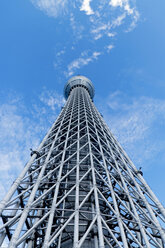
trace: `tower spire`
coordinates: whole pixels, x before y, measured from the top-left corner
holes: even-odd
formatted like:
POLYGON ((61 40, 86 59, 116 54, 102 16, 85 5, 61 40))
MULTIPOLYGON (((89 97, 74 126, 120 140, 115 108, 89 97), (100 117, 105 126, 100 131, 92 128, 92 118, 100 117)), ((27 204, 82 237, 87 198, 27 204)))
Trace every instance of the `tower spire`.
POLYGON ((94 88, 91 81, 87 78, 83 76, 75 76, 68 81, 64 89, 64 95, 67 100, 65 106, 36 151, 32 150, 31 157, 18 178, 17 178, 0 204, 1 221, 0 232, 0 247, 6 247, 13 248, 17 247, 38 248, 114 248, 163 248, 165 243, 165 233, 164 229, 165 217, 165 210, 145 181, 143 177, 142 171, 137 169, 131 161, 121 146, 107 127, 102 117, 96 108, 93 102, 94 92, 94 88))

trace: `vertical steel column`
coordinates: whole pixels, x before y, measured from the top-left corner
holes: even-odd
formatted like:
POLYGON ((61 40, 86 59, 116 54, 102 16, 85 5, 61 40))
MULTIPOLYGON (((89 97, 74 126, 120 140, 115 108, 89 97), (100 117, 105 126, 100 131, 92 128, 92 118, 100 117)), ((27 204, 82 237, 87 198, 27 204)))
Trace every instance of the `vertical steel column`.
MULTIPOLYGON (((101 219, 99 203, 98 197, 97 186, 96 182, 94 166, 93 162, 93 158, 91 146, 89 131, 88 122, 87 123, 87 130, 89 146, 90 156, 92 172, 92 176, 94 189, 95 202, 96 206, 95 207, 97 219, 98 228, 99 244, 99 248, 103 248, 105 247, 104 244, 103 231, 101 219)), ((86 103, 86 98, 85 101, 86 103)))
MULTIPOLYGON (((83 102, 83 106, 85 111, 85 117, 86 127, 88 127, 88 122, 86 108, 86 102, 85 95, 84 93, 82 98, 83 102)), ((98 248, 99 247, 98 240, 98 229, 97 232, 97 237, 95 233, 94 238, 94 242, 95 248, 98 248)), ((94 221, 95 216, 94 211, 95 213, 95 210, 93 202, 91 203, 92 207, 92 209, 93 215, 92 213, 93 219, 94 221)), ((89 141, 89 128, 87 128, 88 139, 89 141)), ((93 187, 93 184, 92 186, 90 181, 90 186, 93 187)), ((95 229, 95 226, 94 227, 95 229)))
POLYGON ((75 203, 75 212, 74 229, 74 243, 73 247, 76 248, 78 248, 79 238, 79 157, 80 141, 80 123, 80 91, 81 90, 77 89, 77 95, 78 111, 78 123, 77 140, 77 156, 76 177, 76 186, 75 203))

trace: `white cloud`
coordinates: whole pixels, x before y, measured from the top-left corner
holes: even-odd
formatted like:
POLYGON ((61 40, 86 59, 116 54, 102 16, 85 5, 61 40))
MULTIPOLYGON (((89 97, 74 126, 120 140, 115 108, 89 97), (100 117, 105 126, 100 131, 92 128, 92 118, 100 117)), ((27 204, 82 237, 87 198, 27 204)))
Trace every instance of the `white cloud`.
POLYGON ((135 28, 140 17, 140 15, 138 11, 136 10, 134 10, 133 20, 132 21, 130 25, 127 29, 126 32, 130 32, 131 31, 135 28))
POLYGON ((82 56, 78 58, 73 61, 68 65, 68 69, 66 73, 65 71, 66 76, 70 76, 73 75, 76 69, 79 69, 84 66, 95 60, 99 59, 98 58, 101 54, 102 53, 96 51, 94 52, 93 52, 89 57, 88 52, 84 52, 80 55, 82 56))
POLYGON ((98 33, 94 36, 94 40, 98 40, 104 36, 102 35, 104 34, 98 33))
POLYGON ((125 97, 122 93, 118 92, 115 92, 109 96, 107 104, 110 109, 117 112, 120 111, 120 115, 117 114, 117 119, 120 123, 120 125, 114 125, 116 126, 118 130, 122 130, 122 137, 123 143, 132 142, 139 139, 144 138, 144 137, 147 133, 147 131, 150 127, 152 123, 158 115, 162 114, 162 118, 165 118, 165 101, 156 100, 151 98, 143 97, 138 98, 140 99, 134 99, 129 103, 124 103, 123 98, 125 97))
POLYGON ((112 28, 115 28, 122 25, 123 21, 126 17, 126 13, 123 13, 123 14, 119 16, 112 21, 112 26, 111 24, 112 28))
POLYGON ((30 156, 30 148, 36 149, 46 132, 57 116, 61 108, 64 103, 64 99, 58 93, 44 89, 39 98, 29 109, 27 108, 22 100, 16 96, 13 95, 12 99, 6 99, 6 103, 2 104, 0 107, 0 167, 0 198, 1 200, 6 191, 21 171, 25 163, 29 160, 30 156))
POLYGON ((111 44, 106 47, 107 49, 108 54, 114 47, 115 46, 111 44))
POLYGON ((91 7, 90 4, 91 0, 83 0, 82 7, 81 5, 80 11, 85 11, 87 15, 91 15, 95 13, 94 12, 91 7))
POLYGON ((33 4, 50 16, 57 18, 57 25, 55 28, 59 31, 61 26, 61 33, 58 41, 58 35, 56 40, 54 65, 55 69, 63 75, 70 76, 84 66, 96 60, 92 59, 92 55, 76 57, 87 49, 89 54, 93 54, 95 50, 99 50, 101 54, 106 54, 110 49, 104 50, 112 41, 113 37, 117 35, 122 30, 121 27, 123 24, 123 31, 129 32, 135 28, 140 16, 134 1, 126 0, 105 0, 101 1, 97 0, 93 1, 89 0, 31 0, 33 4), (63 40, 61 39, 63 33, 68 33, 68 38, 63 40), (100 40, 103 42, 100 46, 100 40), (66 71, 70 70, 67 74, 66 71))
MULTIPOLYGON (((124 18, 125 20, 126 14, 132 16, 132 20, 133 19, 130 25, 127 29, 126 32, 130 32, 131 31, 135 28, 138 21, 140 17, 140 15, 138 11, 137 11, 135 7, 133 7, 131 8, 129 1, 130 0, 111 0, 109 3, 110 6, 115 7, 113 8, 119 7, 124 10, 125 17, 124 18)), ((118 21, 118 25, 117 26, 121 25, 123 20, 122 18, 121 22, 119 17, 118 21)))
POLYGON ((111 0, 109 3, 110 5, 114 7, 118 7, 118 6, 122 7, 124 2, 126 1, 124 0, 111 0))
POLYGON ((20 101, 13 103, 9 103, 3 104, 0 108, 0 138, 1 142, 0 147, 0 199, 2 195, 13 181, 15 177, 21 169, 25 161, 28 157, 27 153, 31 154, 29 150, 33 143, 34 147, 38 143, 39 139, 34 135, 35 131, 35 126, 33 130, 32 122, 24 116, 20 114, 21 108, 20 101))
POLYGON ((134 10, 135 9, 131 8, 128 0, 112 0, 108 3, 113 7, 119 7, 124 9, 127 13, 131 15, 132 13, 133 15, 134 10))
POLYGON ((40 96, 39 98, 41 102, 42 102, 52 109, 53 111, 57 109, 62 107, 65 103, 64 97, 63 96, 58 94, 57 92, 49 91, 45 89, 44 90, 40 96))
POLYGON ((76 41, 81 40, 83 36, 84 26, 83 27, 82 23, 78 22, 74 15, 73 14, 72 12, 70 15, 70 20, 69 18, 71 29, 72 27, 73 36, 75 37, 76 41))
POLYGON ((61 50, 57 53, 58 58, 59 57, 64 54, 65 54, 65 50, 63 49, 61 50))
POLYGON ((54 17, 56 17, 62 13, 66 12, 67 10, 67 6, 68 0, 31 0, 33 4, 39 8, 39 9, 43 11, 48 15, 54 17))
MULTIPOLYGON (((111 25, 108 21, 108 23, 104 24, 106 23, 99 25, 98 25, 94 28, 91 30, 91 32, 94 36, 94 39, 97 40, 101 38, 105 33, 109 36, 108 34, 110 29, 111 29, 111 25)), ((93 20, 92 22, 94 22, 93 20)))
POLYGON ((131 8, 129 4, 127 3, 129 2, 127 2, 124 7, 124 8, 128 13, 129 14, 133 14, 134 10, 132 9, 131 8))
POLYGON ((113 37, 117 34, 109 32, 108 32, 107 35, 109 37, 113 37))
POLYGON ((148 162, 149 158, 151 160, 155 157, 157 157, 160 153, 164 154, 163 150, 165 145, 165 136, 162 132, 162 137, 158 136, 158 130, 164 128, 165 118, 165 101, 157 99, 145 97, 131 98, 121 92, 118 91, 111 94, 106 101, 104 98, 104 105, 100 104, 99 108, 103 114, 105 119, 113 133, 115 134, 119 141, 124 147, 128 153, 139 166, 143 163, 143 167, 147 167, 148 162))

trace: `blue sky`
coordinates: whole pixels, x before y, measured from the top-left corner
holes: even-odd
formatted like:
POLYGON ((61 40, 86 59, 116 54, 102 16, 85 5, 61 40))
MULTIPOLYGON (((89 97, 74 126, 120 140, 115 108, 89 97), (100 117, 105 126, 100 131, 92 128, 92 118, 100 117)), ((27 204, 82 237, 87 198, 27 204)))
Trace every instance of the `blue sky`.
POLYGON ((29 159, 31 146, 35 149, 48 129, 56 118, 64 104, 63 93, 63 88, 67 80, 74 75, 81 74, 90 78, 95 86, 95 104, 104 117, 110 128, 129 155, 137 167, 143 167, 144 177, 148 183, 165 206, 165 199, 164 193, 165 183, 165 93, 165 34, 164 30, 165 20, 164 10, 165 4, 163 0, 158 2, 151 0, 138 1, 132 0, 104 0, 100 1, 88 0, 65 0, 61 1, 53 0, 42 0, 12 1, 0 0, 0 7, 0 119, 0 199, 4 194, 29 159))

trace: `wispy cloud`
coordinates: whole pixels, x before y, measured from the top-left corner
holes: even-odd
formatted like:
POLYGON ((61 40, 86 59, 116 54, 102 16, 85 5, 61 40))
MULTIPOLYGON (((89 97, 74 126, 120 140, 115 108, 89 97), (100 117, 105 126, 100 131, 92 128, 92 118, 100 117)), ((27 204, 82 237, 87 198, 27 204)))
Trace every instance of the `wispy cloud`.
POLYGON ((12 98, 6 98, 5 102, 0 107, 0 141, 1 139, 0 148, 0 199, 2 198, 7 190, 18 175, 22 169, 24 165, 30 157, 30 148, 36 149, 41 140, 61 109, 61 107, 64 103, 63 97, 56 92, 52 91, 48 91, 45 87, 41 93, 38 99, 34 103, 29 103, 30 107, 29 110, 25 105, 23 99, 19 97, 15 94, 13 94, 12 98))
POLYGON ((113 7, 119 7, 124 9, 127 13, 131 15, 132 13, 133 15, 134 9, 130 7, 129 0, 112 0, 108 3, 113 7))
POLYGON ((126 151, 130 154, 133 159, 139 166, 143 163, 143 167, 147 167, 146 162, 150 159, 156 158, 160 153, 164 154, 163 151, 165 144, 165 135, 162 134, 162 138, 157 136, 158 130, 162 130, 163 126, 165 122, 165 101, 157 99, 145 97, 131 98, 121 92, 117 91, 110 95, 105 102, 104 98, 104 106, 100 105, 99 107, 112 131, 116 136, 121 144, 125 147, 126 151))
POLYGON ((122 31, 129 32, 135 28, 139 18, 139 13, 136 7, 135 1, 131 0, 105 0, 101 1, 97 0, 96 1, 88 0, 73 0, 75 1, 67 0, 32 0, 35 6, 36 6, 43 11, 48 15, 54 17, 58 17, 59 24, 61 28, 62 33, 66 32, 70 33, 68 39, 63 41, 61 40, 57 43, 62 45, 56 48, 55 60, 54 65, 58 72, 61 71, 62 75, 65 68, 69 68, 70 73, 65 73, 65 77, 66 76, 72 75, 71 71, 73 66, 75 72, 84 66, 97 60, 90 58, 92 56, 85 58, 82 56, 78 59, 77 53, 81 54, 88 50, 89 54, 93 54, 95 51, 99 51, 101 55, 106 54, 110 50, 104 50, 105 46, 106 47, 114 41, 114 36, 116 40, 116 38, 118 33, 122 31), (59 52, 65 50, 64 54, 59 52), (100 46, 100 40, 102 43, 100 46))
POLYGON ((51 108, 51 110, 55 111, 55 110, 60 108, 65 104, 65 100, 63 96, 54 91, 49 91, 51 90, 44 89, 39 98, 41 102, 47 105, 47 106, 51 108))
POLYGON ((132 21, 130 25, 125 31, 125 32, 129 32, 133 30, 135 28, 140 17, 140 15, 138 11, 136 10, 134 10, 133 20, 132 21))
POLYGON ((77 69, 78 69, 88 64, 93 61, 98 59, 98 57, 102 54, 99 52, 95 51, 90 55, 89 56, 87 51, 85 52, 83 52, 80 57, 76 59, 69 64, 66 72, 65 73, 67 77, 68 77, 74 74, 76 70, 77 69))
POLYGON ((126 13, 122 13, 124 14, 120 15, 112 21, 112 27, 115 28, 122 25, 123 21, 126 17, 126 13))
POLYGON ((68 0, 31 0, 32 3, 41 10, 45 12, 48 15, 54 17, 56 17, 67 12, 67 8, 68 0))
POLYGON ((106 47, 107 49, 108 54, 114 47, 114 45, 110 44, 106 47))
MULTIPOLYGON (((92 34, 94 35, 94 39, 97 40, 103 37, 104 34, 108 32, 109 33, 110 28, 111 30, 111 25, 109 22, 107 23, 102 24, 102 23, 98 25, 91 29, 91 34, 92 34)), ((94 18, 92 19, 91 17, 91 22, 95 23, 93 22, 95 22, 94 18)))
POLYGON ((35 125, 34 128, 30 120, 30 119, 20 113, 21 111, 21 100, 19 100, 14 103, 9 102, 0 106, 0 138, 1 142, 0 147, 0 198, 4 193, 9 186, 11 184, 15 177, 21 169, 23 165, 22 163, 28 158, 27 154, 33 143, 34 147, 39 141, 39 137, 35 135, 35 125))

